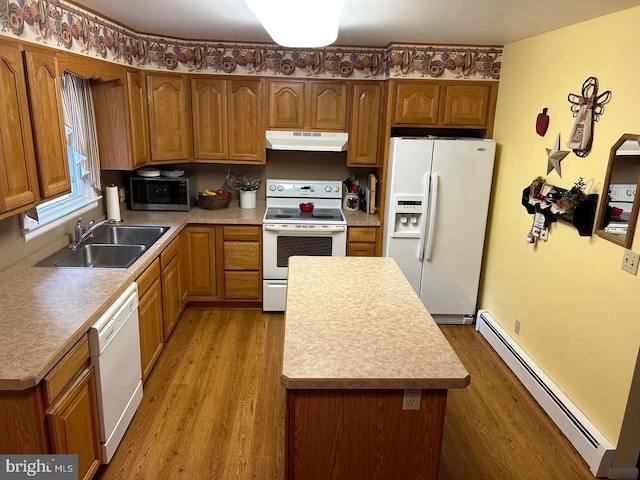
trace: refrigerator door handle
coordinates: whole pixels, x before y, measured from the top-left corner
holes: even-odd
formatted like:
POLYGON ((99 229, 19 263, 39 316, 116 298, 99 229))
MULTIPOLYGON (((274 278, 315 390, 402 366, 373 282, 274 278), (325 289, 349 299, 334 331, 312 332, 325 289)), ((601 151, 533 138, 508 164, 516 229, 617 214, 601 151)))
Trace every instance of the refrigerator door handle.
MULTIPOLYGON (((421 263, 424 259, 425 238, 427 233, 427 227, 425 222, 420 236, 420 240, 418 252, 418 257, 421 263)), ((430 174, 426 173, 424 177, 423 186, 424 184, 424 201, 423 205, 427 205, 430 187, 430 174)))
POLYGON ((435 234, 434 232, 436 217, 438 192, 439 176, 436 174, 431 174, 431 186, 430 190, 429 219, 427 234, 425 252, 424 256, 426 261, 430 261, 432 253, 435 234))

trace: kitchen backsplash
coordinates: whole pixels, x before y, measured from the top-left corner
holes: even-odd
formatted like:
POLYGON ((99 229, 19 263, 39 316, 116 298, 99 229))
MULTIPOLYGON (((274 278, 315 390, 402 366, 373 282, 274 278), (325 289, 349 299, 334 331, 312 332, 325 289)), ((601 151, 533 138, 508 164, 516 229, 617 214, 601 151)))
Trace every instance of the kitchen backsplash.
POLYGON ((499 79, 502 59, 502 46, 416 45, 393 44, 386 48, 370 48, 330 47, 312 50, 291 50, 276 45, 186 41, 140 34, 64 1, 30 0, 0 0, 0 19, 3 24, 0 35, 16 37, 23 40, 106 60, 140 68, 223 74, 288 76, 293 77, 338 77, 354 79, 383 79, 393 77, 404 77, 489 80, 499 79))

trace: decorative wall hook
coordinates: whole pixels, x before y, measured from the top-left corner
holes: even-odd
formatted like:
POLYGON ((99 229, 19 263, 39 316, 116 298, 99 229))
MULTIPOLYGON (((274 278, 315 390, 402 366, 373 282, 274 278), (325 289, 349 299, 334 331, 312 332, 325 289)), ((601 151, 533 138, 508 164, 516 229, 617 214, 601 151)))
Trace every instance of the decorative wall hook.
POLYGON ((593 137, 593 127, 594 121, 598 121, 600 116, 604 113, 604 105, 610 101, 611 95, 611 91, 606 91, 598 96, 598 81, 596 77, 588 77, 583 84, 581 94, 579 95, 571 93, 568 96, 568 100, 571 104, 571 111, 576 119, 573 126, 568 140, 566 146, 572 149, 575 154, 580 157, 586 157, 589 153, 592 145, 593 137))

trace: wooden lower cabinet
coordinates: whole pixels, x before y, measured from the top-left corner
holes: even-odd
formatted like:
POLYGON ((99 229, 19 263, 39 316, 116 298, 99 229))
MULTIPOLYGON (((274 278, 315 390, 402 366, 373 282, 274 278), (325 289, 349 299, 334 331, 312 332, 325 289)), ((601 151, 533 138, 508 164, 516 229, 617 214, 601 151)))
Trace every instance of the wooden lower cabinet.
POLYGON ((262 301, 261 257, 261 231, 260 226, 230 226, 223 227, 224 300, 262 301))
POLYGON ((183 250, 185 254, 185 264, 184 273, 186 284, 187 295, 190 300, 217 300, 216 265, 216 227, 212 225, 188 225, 181 233, 183 250))
POLYGON ((404 479, 438 480, 447 390, 422 390, 420 410, 402 410, 404 390, 287 390, 286 398, 287 406, 285 417, 285 477, 289 480, 318 480, 331 478, 391 480, 404 479))
POLYGON ((95 375, 93 366, 89 365, 63 396, 48 409, 47 418, 50 431, 51 452, 55 454, 78 454, 78 479, 89 479, 93 477, 101 463, 101 457, 99 423, 97 412, 97 405, 95 375))
POLYGON ((160 276, 160 260, 156 259, 137 280, 138 285, 139 305, 138 310, 140 341, 142 376, 142 382, 146 381, 164 346, 163 306, 160 276))
POLYGON ((349 227, 347 237, 347 256, 376 256, 376 244, 378 227, 349 227))
POLYGON ((78 454, 78 479, 92 479, 101 462, 100 437, 95 374, 94 369, 90 362, 87 336, 85 334, 53 368, 40 383, 24 390, 0 390, 0 451, 4 454, 78 454))
POLYGON ((180 239, 176 238, 164 250, 160 256, 162 295, 163 316, 164 330, 164 339, 165 343, 175 327, 184 307, 183 298, 182 274, 181 270, 180 239))

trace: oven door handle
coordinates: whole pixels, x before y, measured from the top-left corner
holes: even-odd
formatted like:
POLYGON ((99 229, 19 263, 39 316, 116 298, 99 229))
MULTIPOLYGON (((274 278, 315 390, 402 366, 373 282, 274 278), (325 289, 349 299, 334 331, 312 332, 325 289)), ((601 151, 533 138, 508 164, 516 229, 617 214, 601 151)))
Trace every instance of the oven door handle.
POLYGON ((263 225, 263 231, 286 232, 310 232, 314 233, 335 232, 342 232, 346 231, 347 226, 341 225, 335 225, 327 226, 316 228, 303 228, 297 229, 286 226, 276 225, 268 225, 267 224, 263 225))

